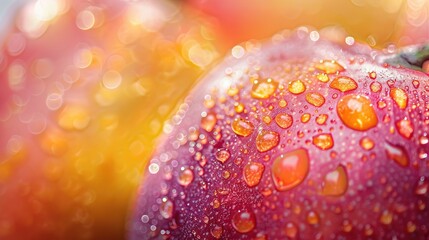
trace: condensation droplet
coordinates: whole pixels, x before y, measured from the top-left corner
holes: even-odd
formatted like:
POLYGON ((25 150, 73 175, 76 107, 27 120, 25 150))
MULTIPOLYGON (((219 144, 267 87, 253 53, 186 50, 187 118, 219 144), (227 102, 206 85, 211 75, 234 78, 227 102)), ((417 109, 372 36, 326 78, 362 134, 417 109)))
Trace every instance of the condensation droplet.
POLYGON ((399 88, 391 88, 390 93, 390 97, 393 99, 400 109, 404 109, 407 107, 408 103, 408 96, 405 91, 399 88))
POLYGON ((316 117, 316 123, 320 125, 321 125, 325 124, 328 118, 328 115, 326 114, 320 114, 320 115, 316 117))
POLYGON ((334 89, 336 89, 342 92, 346 92, 351 91, 357 89, 358 85, 356 81, 349 77, 341 76, 336 78, 330 83, 330 85, 329 86, 334 89))
POLYGON ((371 138, 367 137, 364 137, 360 139, 359 143, 362 148, 366 150, 370 150, 374 148, 375 144, 373 140, 371 138))
POLYGON ((310 121, 311 117, 311 114, 307 113, 304 113, 301 117, 301 121, 302 123, 306 123, 310 121))
POLYGON ((273 181, 275 186, 278 191, 285 191, 293 188, 303 182, 307 175, 309 170, 309 157, 306 149, 300 148, 281 155, 275 159, 273 163, 271 168, 273 181))
POLYGON ((217 122, 217 118, 215 113, 210 112, 210 113, 203 115, 201 119, 201 127, 208 132, 211 132, 214 128, 217 122))
POLYGON ((249 121, 244 119, 238 118, 237 118, 232 122, 231 126, 234 133, 240 136, 242 136, 246 137, 252 134, 254 130, 254 125, 249 121))
POLYGON ((406 119, 402 119, 402 120, 397 121, 395 125, 396 125, 397 131, 398 129, 399 134, 405 138, 409 139, 412 137, 414 130, 413 124, 412 124, 410 120, 406 119))
POLYGON ((312 92, 306 94, 306 101, 312 105, 318 107, 322 106, 325 102, 325 98, 320 93, 312 92))
POLYGON ((220 226, 216 224, 215 224, 211 227, 210 232, 211 234, 214 238, 219 239, 221 238, 223 232, 223 228, 220 226))
POLYGON ((292 116, 288 114, 284 113, 280 113, 276 115, 275 120, 276 124, 280 127, 284 129, 286 129, 292 126, 293 120, 292 116))
POLYGON ((280 140, 280 137, 278 133, 273 131, 265 130, 260 130, 256 138, 256 147, 259 152, 265 152, 270 150, 277 146, 280 140))
POLYGON ((337 112, 340 118, 345 125, 350 128, 355 130, 364 131, 374 127, 377 125, 378 121, 377 115, 372 105, 370 100, 366 97, 361 95, 350 94, 342 97, 339 101, 337 105, 337 112))
POLYGON ((328 80, 330 80, 328 75, 325 73, 320 73, 316 75, 316 78, 321 82, 326 83, 330 81, 328 80))
POLYGON ((218 149, 215 154, 215 158, 222 163, 226 162, 230 157, 230 152, 226 149, 218 149))
POLYGON ((377 77, 377 73, 373 71, 369 72, 369 77, 372 79, 376 79, 377 77))
POLYGON ((259 184, 260 181, 265 168, 263 164, 255 162, 251 162, 245 166, 243 170, 243 177, 246 183, 249 187, 253 187, 259 184))
POLYGON ((388 158, 395 161, 398 164, 403 167, 407 167, 409 164, 409 160, 408 155, 406 151, 402 146, 390 144, 391 143, 386 142, 385 145, 385 151, 388 158))
POLYGON ((336 169, 332 171, 327 173, 324 178, 322 185, 322 189, 321 193, 324 195, 331 196, 339 196, 343 195, 347 191, 348 185, 348 178, 346 169, 343 165, 339 165, 336 169))
POLYGON ((168 219, 172 218, 173 214, 174 207, 173 203, 165 198, 164 198, 160 206, 159 211, 161 215, 164 219, 168 219))
POLYGON ((323 133, 321 134, 320 134, 313 136, 313 144, 320 149, 325 150, 331 149, 334 145, 334 142, 331 134, 329 133, 323 133))
POLYGON ((428 193, 429 189, 429 181, 428 177, 423 177, 425 176, 421 177, 420 178, 415 189, 415 194, 420 195, 426 195, 428 193))
POLYGON ((294 238, 297 237, 298 233, 298 227, 293 223, 290 222, 286 224, 285 232, 286 236, 290 238, 294 238))
POLYGON ((393 219, 393 213, 388 210, 384 210, 381 214, 380 218, 380 222, 385 225, 390 225, 392 223, 393 219))
POLYGON ((180 171, 177 179, 179 184, 186 187, 187 186, 192 182, 194 178, 194 174, 192 170, 188 168, 185 168, 180 171))
POLYGON ((278 83, 270 78, 263 80, 255 80, 253 83, 251 94, 252 97, 258 99, 266 99, 270 97, 276 90, 278 85, 278 83))
POLYGON ((290 82, 288 88, 289 92, 296 95, 303 93, 306 89, 306 87, 304 83, 300 80, 297 80, 290 82))
POLYGON ((381 91, 382 89, 382 85, 378 82, 373 82, 370 84, 370 88, 372 92, 377 93, 381 91))
POLYGON ((323 60, 321 61, 315 65, 316 69, 320 70, 327 74, 333 74, 339 72, 344 71, 344 67, 340 65, 340 64, 333 60, 323 60))
POLYGON ((241 233, 245 233, 249 232, 255 228, 256 224, 256 220, 255 216, 253 212, 248 210, 243 210, 234 214, 232 218, 232 225, 237 232, 241 233))
POLYGON ((317 213, 313 211, 310 211, 307 215, 307 223, 311 225, 315 225, 319 223, 319 217, 317 213))

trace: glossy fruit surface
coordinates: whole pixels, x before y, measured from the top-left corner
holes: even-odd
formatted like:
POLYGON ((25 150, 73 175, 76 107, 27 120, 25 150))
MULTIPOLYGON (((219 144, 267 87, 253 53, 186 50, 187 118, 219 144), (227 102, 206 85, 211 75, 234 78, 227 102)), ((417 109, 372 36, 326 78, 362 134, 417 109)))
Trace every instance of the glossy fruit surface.
POLYGON ((131 197, 140 180, 140 173, 145 159, 153 150, 152 140, 162 132, 162 125, 175 106, 171 103, 183 98, 198 76, 219 55, 215 49, 211 25, 194 12, 169 1, 140 1, 30 0, 21 6, 10 27, 5 31, 0 53, 0 240, 67 239, 124 239, 124 230, 131 197))
POLYGON ((362 45, 354 44, 338 44, 320 39, 314 39, 304 31, 276 34, 269 43, 248 42, 234 47, 229 58, 205 77, 181 106, 178 112, 167 126, 168 132, 149 164, 139 194, 135 213, 130 226, 130 239, 322 239, 427 239, 429 235, 429 139, 428 75, 413 70, 376 63, 382 54, 362 45))

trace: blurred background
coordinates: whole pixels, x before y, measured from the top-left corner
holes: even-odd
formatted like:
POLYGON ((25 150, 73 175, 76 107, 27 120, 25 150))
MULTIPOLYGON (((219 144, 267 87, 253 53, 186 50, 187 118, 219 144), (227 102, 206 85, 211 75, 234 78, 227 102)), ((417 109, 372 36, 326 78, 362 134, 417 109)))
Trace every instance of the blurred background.
POLYGON ((429 40, 429 0, 234 0, 142 0, 138 1, 100 0, 43 0, 11 1, 1 0, 0 5, 1 23, 0 44, 0 240, 74 239, 126 239, 127 218, 133 210, 134 195, 144 173, 145 165, 154 149, 158 136, 168 132, 175 120, 168 117, 174 112, 200 77, 222 59, 235 44, 251 39, 268 39, 278 31, 300 27, 336 41, 356 41, 381 49, 392 44, 399 46, 422 43, 429 40))

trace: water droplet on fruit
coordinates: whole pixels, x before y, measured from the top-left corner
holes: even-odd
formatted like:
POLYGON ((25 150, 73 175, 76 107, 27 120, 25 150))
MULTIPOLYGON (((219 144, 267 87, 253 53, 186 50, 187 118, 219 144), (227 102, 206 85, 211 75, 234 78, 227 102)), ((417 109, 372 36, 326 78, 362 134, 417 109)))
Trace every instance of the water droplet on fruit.
POLYGON ((275 186, 278 191, 285 191, 293 188, 303 182, 307 175, 309 170, 309 157, 306 149, 300 148, 287 153, 281 155, 275 159, 272 165, 272 176, 275 186))
POLYGON ((304 83, 300 80, 296 80, 291 82, 290 81, 288 88, 289 92, 290 92, 297 95, 303 93, 306 89, 306 87, 304 83))
POLYGON ((320 125, 326 124, 325 123, 328 118, 328 115, 326 114, 320 114, 320 115, 316 117, 316 123, 320 125))
POLYGON ((335 170, 330 172, 325 175, 324 180, 322 186, 322 192, 320 192, 324 195, 331 196, 340 196, 344 194, 347 190, 348 186, 348 178, 346 169, 343 165, 339 165, 335 170))
POLYGON ((380 222, 385 225, 388 225, 392 223, 393 219, 393 213, 388 210, 384 210, 381 215, 380 218, 380 222))
POLYGON ((370 150, 374 148, 375 144, 373 140, 371 138, 367 137, 363 137, 360 141, 359 143, 362 148, 366 150, 370 150))
POLYGON ((211 132, 214 128, 217 122, 217 118, 215 113, 209 112, 211 113, 205 113, 205 111, 202 115, 201 122, 201 127, 208 132, 211 132))
POLYGON ((319 81, 325 83, 329 81, 330 80, 328 75, 324 73, 319 73, 321 74, 317 74, 316 77, 319 81))
POLYGON ((319 223, 319 217, 316 212, 312 211, 310 211, 307 216, 307 223, 313 225, 315 225, 319 223))
POLYGON ((417 227, 413 222, 409 221, 407 223, 407 232, 411 233, 415 231, 417 227))
POLYGON ((220 239, 222 235, 223 231, 223 228, 220 226, 216 224, 214 224, 211 229, 210 232, 213 237, 217 239, 220 239))
POLYGON ((353 90, 357 89, 358 85, 355 80, 349 77, 341 76, 334 79, 329 86, 334 89, 336 89, 342 92, 352 91, 353 90))
POLYGON ((372 79, 376 79, 377 77, 377 73, 373 71, 369 73, 369 77, 372 79))
POLYGON ((249 187, 253 187, 259 184, 260 181, 265 168, 263 164, 255 162, 251 162, 244 167, 243 172, 243 176, 246 183, 249 187))
POLYGON ((323 71, 327 74, 331 74, 339 72, 344 71, 344 67, 335 61, 331 60, 325 60, 321 61, 315 65, 316 69, 323 71))
POLYGON ((423 177, 425 176, 421 177, 420 178, 415 189, 415 194, 420 195, 424 195, 428 193, 429 189, 429 181, 428 177, 423 177))
POLYGON ((361 95, 350 94, 342 97, 339 101, 337 105, 337 112, 339 116, 342 121, 346 126, 355 130, 364 131, 374 127, 377 125, 378 121, 377 115, 372 105, 370 100, 366 97, 361 95))
POLYGON ((318 107, 322 106, 325 102, 325 98, 320 94, 315 92, 311 92, 306 94, 306 101, 312 105, 318 107))
POLYGON ((233 226, 235 230, 241 233, 245 233, 249 232, 255 228, 256 224, 256 219, 254 213, 245 209, 234 214, 232 218, 232 226, 233 226))
POLYGON ((298 229, 296 225, 295 224, 290 222, 291 223, 287 223, 285 231, 286 236, 290 238, 294 238, 296 237, 298 233, 298 229))
POLYGON ((278 126, 284 129, 285 129, 289 128, 292 124, 293 123, 293 119, 291 115, 284 113, 278 113, 275 118, 275 122, 276 122, 278 126))
POLYGON ((276 90, 278 85, 279 84, 270 78, 263 80, 255 80, 253 84, 251 95, 253 98, 260 99, 266 99, 270 97, 276 90))
POLYGON ((163 198, 159 210, 160 213, 163 218, 168 219, 172 218, 173 214, 173 212, 174 206, 172 202, 166 198, 163 198))
POLYGON ((302 123, 306 123, 310 121, 311 117, 312 116, 308 113, 304 113, 301 117, 301 121, 302 123))
POLYGON ((238 113, 242 113, 244 111, 245 107, 242 103, 240 103, 236 102, 235 104, 234 102, 234 110, 238 113))
POLYGON ((262 121, 263 119, 263 122, 267 124, 271 123, 271 117, 269 116, 263 116, 262 121))
POLYGON ((391 143, 386 142, 385 145, 385 151, 388 158, 395 161, 395 162, 401 166, 406 167, 409 165, 409 160, 408 155, 406 151, 402 146, 390 144, 391 143))
POLYGON ((282 107, 283 108, 287 106, 287 101, 283 99, 282 98, 279 102, 279 107, 282 107))
POLYGON ((429 142, 429 138, 425 135, 423 135, 419 137, 419 142, 421 145, 425 145, 429 142))
POLYGON ((222 163, 226 162, 230 157, 230 152, 226 149, 218 149, 215 154, 215 158, 222 163))
POLYGON ((246 137, 252 134, 254 130, 254 126, 250 121, 243 119, 239 118, 235 118, 231 125, 231 127, 235 134, 246 137))
POLYGON ((187 186, 193 181, 194 177, 193 171, 192 170, 188 168, 184 168, 183 170, 182 168, 179 174, 177 179, 179 184, 186 187, 187 186))
POLYGON ((408 97, 407 93, 403 90, 399 88, 391 88, 390 92, 390 96, 396 103, 400 109, 404 109, 407 107, 408 101, 408 97))
POLYGON ((278 133, 273 131, 265 130, 260 130, 256 139, 256 146, 258 151, 261 152, 265 152, 270 150, 276 146, 277 146, 280 140, 280 137, 278 133))
POLYGON ((416 87, 416 89, 419 88, 420 82, 417 80, 413 80, 412 83, 415 89, 416 87))
POLYGON ((412 124, 410 120, 406 119, 402 119, 402 120, 397 121, 395 125, 396 125, 397 131, 398 129, 399 134, 405 138, 409 139, 412 137, 414 129, 412 124))
POLYGON ((377 93, 381 91, 382 87, 382 85, 378 82, 373 82, 370 84, 370 88, 372 92, 377 93))
POLYGON ((343 224, 343 231, 346 232, 350 232, 353 228, 353 227, 352 223, 348 220, 344 220, 342 226, 343 224))
POLYGON ((334 143, 332 136, 330 133, 324 133, 313 136, 313 144, 320 149, 325 150, 330 149, 333 147, 334 143))

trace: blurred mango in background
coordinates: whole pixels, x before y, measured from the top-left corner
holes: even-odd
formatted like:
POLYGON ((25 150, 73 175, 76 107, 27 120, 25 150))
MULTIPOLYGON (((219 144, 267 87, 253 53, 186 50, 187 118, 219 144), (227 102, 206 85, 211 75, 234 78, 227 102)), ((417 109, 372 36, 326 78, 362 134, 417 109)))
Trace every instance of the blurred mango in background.
POLYGON ((157 0, 124 1, 112 0, 30 0, 23 4, 4 33, 0 55, 0 239, 12 240, 53 239, 124 239, 127 219, 136 189, 141 178, 142 170, 155 146, 156 138, 164 131, 169 131, 169 125, 163 125, 173 111, 180 110, 180 103, 199 77, 224 55, 227 48, 247 39, 266 38, 284 28, 294 29, 304 24, 321 30, 317 34, 344 40, 345 36, 353 36, 350 41, 363 41, 372 46, 382 47, 391 42, 401 45, 420 42, 429 38, 428 1, 424 0, 287 0, 262 1, 258 0, 193 0, 179 1, 157 0))

